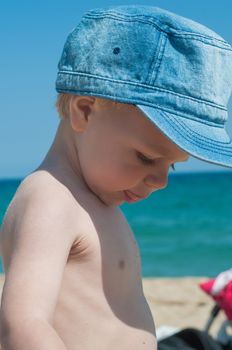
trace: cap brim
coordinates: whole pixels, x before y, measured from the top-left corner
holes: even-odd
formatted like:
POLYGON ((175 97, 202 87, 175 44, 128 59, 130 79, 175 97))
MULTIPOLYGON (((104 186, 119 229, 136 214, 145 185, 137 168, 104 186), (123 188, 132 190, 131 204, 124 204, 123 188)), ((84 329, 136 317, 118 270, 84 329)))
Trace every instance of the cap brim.
POLYGON ((161 110, 161 109, 143 105, 136 105, 169 139, 182 149, 191 155, 204 161, 227 167, 232 167, 232 142, 223 125, 219 125, 215 123, 212 123, 175 115, 175 114, 161 110))

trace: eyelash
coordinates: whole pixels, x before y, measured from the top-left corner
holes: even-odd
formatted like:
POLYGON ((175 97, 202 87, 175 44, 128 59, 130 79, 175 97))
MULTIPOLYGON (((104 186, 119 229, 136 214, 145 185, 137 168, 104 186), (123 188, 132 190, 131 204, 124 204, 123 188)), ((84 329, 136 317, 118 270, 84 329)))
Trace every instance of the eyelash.
POLYGON ((150 165, 154 164, 155 163, 154 160, 149 159, 142 154, 138 152, 137 154, 139 159, 145 164, 150 165))
POLYGON ((175 164, 173 164, 175 163, 171 164, 171 167, 173 171, 177 170, 175 168, 175 164))
MULTIPOLYGON (((154 160, 150 159, 149 159, 142 154, 141 153, 137 153, 138 157, 144 164, 148 165, 152 165, 156 162, 154 160)), ((175 165, 174 163, 170 165, 173 171, 177 170, 175 169, 175 165)))

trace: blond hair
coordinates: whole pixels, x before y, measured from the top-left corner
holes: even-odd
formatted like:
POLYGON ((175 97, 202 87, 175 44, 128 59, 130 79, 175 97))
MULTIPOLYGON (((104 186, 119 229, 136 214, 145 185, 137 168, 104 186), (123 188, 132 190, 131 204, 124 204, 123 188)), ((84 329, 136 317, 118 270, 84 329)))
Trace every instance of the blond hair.
MULTIPOLYGON (((69 117, 69 111, 70 101, 72 96, 78 96, 76 95, 65 93, 58 93, 56 103, 55 101, 55 106, 58 112, 60 119, 64 119, 69 117)), ((100 98, 96 97, 98 98, 96 98, 98 102, 102 107, 105 106, 106 108, 112 106, 120 107, 121 103, 112 100, 100 98)))

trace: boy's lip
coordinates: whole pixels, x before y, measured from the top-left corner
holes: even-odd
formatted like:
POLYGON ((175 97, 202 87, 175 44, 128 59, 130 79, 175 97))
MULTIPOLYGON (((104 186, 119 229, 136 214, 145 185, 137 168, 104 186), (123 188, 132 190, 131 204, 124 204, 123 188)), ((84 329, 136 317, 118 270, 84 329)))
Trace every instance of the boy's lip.
POLYGON ((139 199, 146 198, 144 197, 139 196, 128 190, 125 190, 124 192, 127 198, 125 198, 129 201, 135 202, 139 200, 139 199))

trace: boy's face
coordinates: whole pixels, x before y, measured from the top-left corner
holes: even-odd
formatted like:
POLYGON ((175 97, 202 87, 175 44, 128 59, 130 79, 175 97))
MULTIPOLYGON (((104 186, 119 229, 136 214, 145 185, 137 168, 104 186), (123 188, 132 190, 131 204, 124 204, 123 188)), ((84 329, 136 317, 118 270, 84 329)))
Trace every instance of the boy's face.
POLYGON ((107 107, 103 107, 95 103, 91 107, 84 130, 77 137, 77 150, 82 174, 88 186, 97 197, 107 205, 119 205, 128 200, 127 194, 124 191, 129 191, 140 197, 140 200, 148 196, 153 192, 167 186, 169 169, 176 162, 186 161, 188 158, 188 154, 173 143, 163 134, 154 125, 135 105, 123 104, 107 107))

